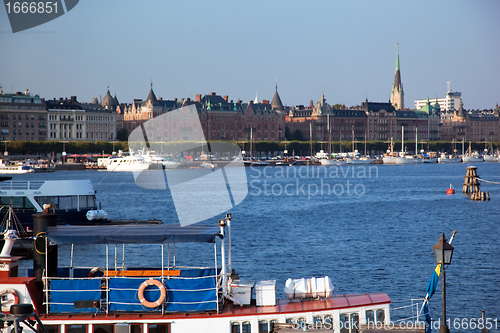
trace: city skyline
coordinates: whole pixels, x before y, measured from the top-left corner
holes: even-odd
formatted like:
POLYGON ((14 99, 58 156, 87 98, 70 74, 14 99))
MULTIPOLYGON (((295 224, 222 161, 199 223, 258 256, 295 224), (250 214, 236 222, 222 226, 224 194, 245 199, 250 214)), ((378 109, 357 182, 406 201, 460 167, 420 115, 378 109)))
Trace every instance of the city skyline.
POLYGON ((341 2, 319 1, 313 2, 285 1, 241 3, 237 4, 223 1, 170 3, 150 1, 137 8, 114 1, 103 3, 80 2, 72 11, 46 24, 15 34, 11 31, 5 10, 0 10, 0 34, 1 48, 0 83, 6 93, 27 90, 48 99, 75 96, 82 102, 90 102, 93 97, 103 97, 108 86, 121 103, 130 103, 135 99, 145 99, 152 80, 156 94, 164 99, 185 98, 194 99, 196 94, 208 94, 213 91, 241 101, 271 99, 277 83, 282 102, 287 106, 308 105, 310 100, 317 101, 323 91, 330 104, 360 105, 363 100, 389 102, 394 75, 397 47, 399 42, 401 78, 405 94, 405 107, 413 108, 413 100, 445 96, 448 80, 452 90, 462 92, 465 109, 493 109, 500 98, 498 94, 500 65, 495 56, 500 50, 500 43, 494 39, 494 31, 500 31, 500 22, 495 19, 500 3, 493 1, 474 3, 462 1, 403 3, 392 1, 377 3, 365 1, 341 2))

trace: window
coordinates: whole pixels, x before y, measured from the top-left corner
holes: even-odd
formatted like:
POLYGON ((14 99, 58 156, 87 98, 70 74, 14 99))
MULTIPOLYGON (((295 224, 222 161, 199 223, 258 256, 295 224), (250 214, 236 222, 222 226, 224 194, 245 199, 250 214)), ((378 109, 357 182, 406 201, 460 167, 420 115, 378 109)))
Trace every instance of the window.
POLYGON ((359 322, 359 313, 343 314, 341 312, 340 317, 340 333, 356 333, 359 322))
POLYGON ((114 329, 113 325, 93 325, 93 332, 96 333, 112 333, 114 332, 113 327, 114 329))
POLYGON ((170 324, 148 324, 148 332, 151 333, 170 333, 170 324))
POLYGON ((232 322, 231 325, 231 333, 251 333, 251 326, 250 322, 246 321, 244 322, 232 322))
POLYGON ((60 326, 58 325, 44 325, 44 326, 48 333, 58 333, 59 331, 60 326))
POLYGON ((87 333, 87 325, 67 325, 65 326, 66 330, 66 333, 87 333))

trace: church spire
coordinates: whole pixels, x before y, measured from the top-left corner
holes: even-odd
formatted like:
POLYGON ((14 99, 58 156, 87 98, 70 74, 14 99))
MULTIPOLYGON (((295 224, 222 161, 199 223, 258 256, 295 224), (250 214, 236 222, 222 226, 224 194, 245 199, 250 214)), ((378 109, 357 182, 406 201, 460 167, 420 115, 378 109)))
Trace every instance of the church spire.
POLYGON ((394 83, 392 89, 391 96, 390 100, 392 105, 394 106, 396 110, 404 109, 404 93, 402 84, 401 79, 400 69, 399 52, 399 43, 397 47, 397 52, 396 65, 394 83))

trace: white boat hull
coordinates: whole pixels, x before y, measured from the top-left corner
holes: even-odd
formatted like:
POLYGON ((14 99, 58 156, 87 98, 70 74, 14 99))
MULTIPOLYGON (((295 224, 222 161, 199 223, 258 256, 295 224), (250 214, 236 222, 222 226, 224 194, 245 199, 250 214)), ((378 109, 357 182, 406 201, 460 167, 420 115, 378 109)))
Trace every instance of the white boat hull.
POLYGON ((356 159, 348 158, 347 160, 347 164, 371 164, 373 161, 373 159, 365 158, 356 159))
POLYGON ((497 157, 490 155, 486 155, 482 156, 484 157, 484 162, 497 162, 497 157))
POLYGON ((396 164, 395 161, 396 157, 394 156, 383 156, 383 164, 387 164, 392 165, 396 164))
POLYGON ((477 162, 481 162, 485 161, 483 159, 479 157, 469 156, 463 156, 462 159, 464 163, 477 162))
POLYGON ((439 159, 438 157, 438 162, 441 163, 460 163, 462 162, 461 157, 454 157, 448 158, 444 157, 440 157, 439 159))
POLYGON ((342 160, 326 159, 320 159, 321 165, 326 166, 339 165, 343 165, 347 164, 347 162, 346 160, 342 160))
POLYGON ((399 165, 402 164, 413 164, 422 163, 422 159, 416 158, 399 157, 395 157, 395 164, 399 165))

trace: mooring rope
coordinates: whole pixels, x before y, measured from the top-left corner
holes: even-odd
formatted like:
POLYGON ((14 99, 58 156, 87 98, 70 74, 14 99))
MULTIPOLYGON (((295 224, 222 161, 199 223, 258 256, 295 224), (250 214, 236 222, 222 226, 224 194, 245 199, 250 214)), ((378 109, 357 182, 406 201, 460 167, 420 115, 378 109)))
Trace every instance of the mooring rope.
POLYGON ((496 182, 485 180, 481 178, 479 178, 480 180, 481 181, 494 184, 500 184, 500 182, 496 182))

